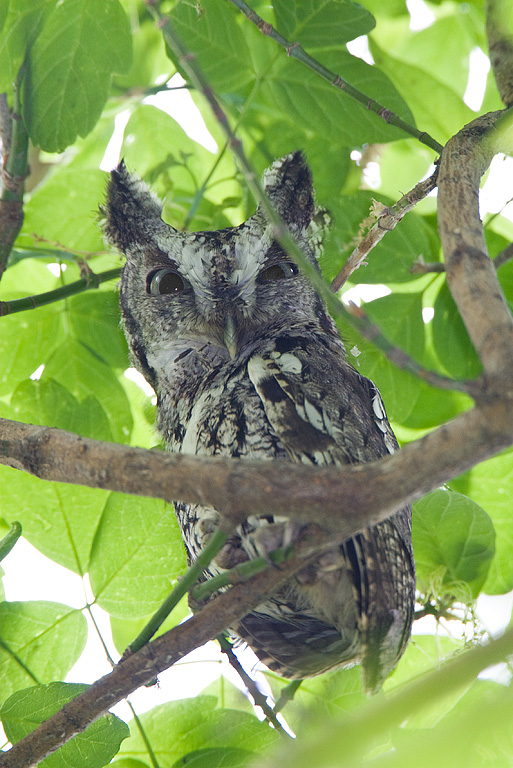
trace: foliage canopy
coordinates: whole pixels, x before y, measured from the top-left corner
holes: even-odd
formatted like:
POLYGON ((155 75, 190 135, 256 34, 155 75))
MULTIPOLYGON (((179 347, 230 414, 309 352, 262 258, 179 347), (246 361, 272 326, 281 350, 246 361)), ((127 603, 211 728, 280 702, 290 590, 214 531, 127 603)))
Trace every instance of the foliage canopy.
MULTIPOLYGON (((2 279, 2 297, 12 311, 0 319, 0 416, 64 429, 86 437, 151 448, 155 443, 153 402, 125 373, 129 356, 120 326, 114 273, 94 290, 83 290, 92 279, 122 266, 119 255, 105 250, 96 214, 106 183, 104 157, 114 158, 112 136, 120 143, 119 154, 165 201, 164 218, 176 228, 213 229, 239 224, 256 206, 203 94, 170 78, 187 72, 149 11, 157 4, 133 0, 10 0, 0 5, 0 88, 31 140, 24 219, 2 279), (210 134, 208 149, 187 133, 179 120, 188 98, 210 134), (32 295, 37 308, 17 312, 16 300, 32 295), (70 286, 64 299, 52 301, 64 286, 70 286)), ((443 144, 477 113, 464 102, 473 55, 487 51, 484 0, 427 2, 430 24, 413 30, 405 0, 274 0, 252 0, 251 7, 290 43, 297 42, 320 64, 399 117, 387 121, 333 85, 249 21, 234 0, 179 0, 158 5, 186 50, 191 52, 222 107, 251 164, 259 173, 277 157, 301 147, 312 166, 318 201, 328 208, 334 221, 321 264, 327 282, 335 277, 360 236, 370 228, 373 200, 390 207, 432 169, 436 143, 443 144), (367 34, 372 65, 350 52, 345 44, 367 34), (432 135, 431 146, 415 137, 420 131, 432 135)), ((414 506, 414 547, 418 571, 419 611, 440 618, 438 635, 417 633, 377 702, 366 703, 356 668, 305 682, 282 712, 305 752, 287 753, 278 733, 257 719, 250 705, 226 679, 193 698, 162 703, 128 724, 109 714, 49 758, 44 765, 132 768, 182 765, 235 767, 250 765, 260 756, 271 764, 305 764, 316 748, 318 766, 356 765, 350 739, 366 738, 364 755, 382 765, 436 765, 437 751, 444 749, 444 766, 512 765, 511 687, 480 679, 454 685, 421 702, 411 687, 411 718, 386 726, 386 696, 485 634, 473 611, 479 594, 501 595, 513 590, 513 454, 507 450, 429 494, 414 506), (464 620, 451 636, 445 631, 444 616, 464 620), (359 730, 348 727, 355 711, 359 730)), ((0 602, 0 713, 8 740, 17 741, 84 688, 80 683, 62 683, 83 651, 89 629, 83 616, 96 604, 110 615, 115 652, 122 653, 186 570, 175 518, 163 501, 41 480, 7 467, 0 467, 0 534, 18 519, 25 538, 47 557, 89 581, 94 598, 81 610, 51 601, 0 602)), ((442 264, 433 197, 427 197, 375 246, 365 265, 352 274, 341 291, 379 286, 364 311, 383 336, 427 370, 456 379, 474 379, 482 368, 441 271, 412 270, 418 262, 442 264)), ((398 439, 406 444, 472 407, 466 392, 435 387, 399 366, 351 325, 341 322, 340 330, 357 368, 379 386, 398 439)), ((512 240, 513 224, 500 214, 485 217, 487 244, 493 258, 512 240)), ((489 73, 480 113, 503 107, 489 73)), ((513 304, 513 261, 497 269, 509 305, 513 304)), ((276 701, 287 683, 266 674, 276 701)), ((187 611, 182 602, 163 629, 178 623, 187 611)))

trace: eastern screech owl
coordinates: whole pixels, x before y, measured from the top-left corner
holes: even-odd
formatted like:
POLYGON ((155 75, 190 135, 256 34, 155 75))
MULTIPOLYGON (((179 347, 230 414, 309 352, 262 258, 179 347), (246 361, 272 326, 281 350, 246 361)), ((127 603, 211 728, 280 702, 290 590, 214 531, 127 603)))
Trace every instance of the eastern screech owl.
MULTIPOLYGON (((299 462, 310 465, 343 464, 371 461, 397 449, 378 389, 348 363, 343 344, 321 298, 276 241, 260 209, 242 225, 213 232, 182 233, 161 220, 161 205, 138 176, 129 174, 122 162, 112 173, 104 210, 106 238, 128 257, 122 274, 120 301, 124 327, 134 364, 158 394, 158 426, 169 450, 191 454, 299 462)), ((362 661, 365 688, 376 691, 399 660, 409 639, 413 614, 415 578, 411 541, 411 509, 406 507, 381 524, 363 531, 336 549, 330 566, 309 568, 309 578, 299 578, 252 611, 234 630, 267 666, 284 677, 299 679, 362 661)), ((308 258, 315 263, 320 246, 311 175, 302 153, 295 152, 275 162, 263 177, 266 192, 308 258)), ((220 518, 214 508, 178 503, 174 505, 190 561, 194 561, 220 518)), ((272 508, 264 518, 249 517, 205 575, 206 579, 220 570, 255 555, 254 531, 274 523, 272 508)), ((344 500, 340 499, 340 514, 344 515, 344 500)))

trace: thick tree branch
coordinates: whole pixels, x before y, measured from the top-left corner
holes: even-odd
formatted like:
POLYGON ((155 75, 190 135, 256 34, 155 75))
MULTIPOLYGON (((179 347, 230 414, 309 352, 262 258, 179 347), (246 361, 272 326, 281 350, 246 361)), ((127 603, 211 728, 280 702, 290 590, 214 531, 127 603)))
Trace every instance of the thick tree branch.
POLYGON ((422 497, 426 493, 513 443, 513 393, 505 390, 501 396, 484 398, 482 404, 415 442, 409 444, 393 456, 367 464, 316 468, 279 461, 272 462, 199 457, 139 449, 82 438, 64 431, 0 419, 0 463, 25 471, 47 480, 79 484, 141 495, 215 506, 231 524, 239 524, 250 514, 284 514, 306 522, 318 522, 321 510, 323 528, 337 534, 338 540, 344 540, 366 527, 383 520, 406 503, 422 497))
POLYGON ((479 217, 479 181, 495 154, 509 147, 511 140, 496 129, 498 123, 509 116, 507 112, 495 112, 481 116, 466 126, 448 142, 442 154, 438 179, 438 226, 445 258, 448 284, 471 339, 482 362, 487 376, 495 377, 495 388, 510 387, 513 379, 513 319, 497 279, 496 271, 487 251, 482 224, 479 217))
POLYGON ((509 107, 513 104, 513 7, 510 0, 488 0, 486 17, 487 23, 486 27, 491 66, 499 93, 504 104, 509 107))

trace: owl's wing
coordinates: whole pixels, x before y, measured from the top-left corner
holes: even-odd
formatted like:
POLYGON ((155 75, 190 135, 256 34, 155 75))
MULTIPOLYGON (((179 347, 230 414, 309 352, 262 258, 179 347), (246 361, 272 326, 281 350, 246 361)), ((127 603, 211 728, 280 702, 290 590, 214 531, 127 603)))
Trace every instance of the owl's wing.
MULTIPOLYGON (((252 357, 248 363, 249 376, 262 402, 268 421, 293 461, 319 465, 367 462, 394 452, 398 445, 389 424, 379 392, 372 382, 362 376, 347 363, 340 348, 329 340, 323 341, 317 337, 310 341, 304 339, 279 339, 269 351, 252 357)), ((341 548, 356 600, 365 685, 368 690, 377 690, 399 659, 409 638, 413 614, 415 585, 410 526, 411 509, 407 507, 378 525, 366 530, 344 543, 341 548)))
POLYGON ((267 419, 293 461, 317 464, 359 463, 372 460, 393 452, 398 446, 388 422, 379 392, 372 382, 359 374, 344 358, 342 348, 330 340, 322 344, 317 336, 311 341, 297 338, 294 346, 292 337, 281 337, 269 351, 251 357, 248 362, 248 374, 262 402, 267 419))

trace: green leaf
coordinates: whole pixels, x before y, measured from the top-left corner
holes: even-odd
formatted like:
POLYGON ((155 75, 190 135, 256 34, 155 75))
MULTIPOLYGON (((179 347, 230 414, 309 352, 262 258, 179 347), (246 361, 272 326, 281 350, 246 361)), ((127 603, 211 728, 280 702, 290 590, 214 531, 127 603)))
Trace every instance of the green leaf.
POLYGON ((63 336, 59 316, 54 306, 50 306, 1 318, 0 349, 0 395, 12 392, 20 382, 30 377, 42 363, 46 361, 63 336))
POLYGON ((424 354, 425 328, 422 316, 423 300, 423 293, 393 293, 365 304, 364 309, 370 320, 379 326, 386 337, 418 362, 422 362, 424 354))
POLYGON ((389 77, 399 92, 406 99, 420 130, 428 132, 439 142, 443 144, 465 124, 473 119, 475 115, 454 90, 438 80, 431 74, 431 70, 427 71, 403 62, 387 54, 372 38, 370 47, 374 60, 381 71, 389 77))
POLYGON ((496 554, 492 562, 483 590, 489 594, 502 594, 513 590, 513 561, 511 554, 513 547, 513 522, 511 514, 511 500, 513 496, 513 451, 507 451, 500 455, 479 464, 467 473, 450 481, 450 488, 468 495, 484 508, 491 518, 496 532, 496 554))
POLYGON ((13 418, 20 421, 64 429, 89 438, 101 440, 111 440, 112 436, 106 415, 97 399, 93 397, 89 397, 80 402, 60 384, 53 379, 42 381, 36 381, 28 380, 21 383, 15 391, 11 399, 11 407, 13 411, 13 418))
POLYGON ((113 615, 124 618, 145 616, 155 611, 170 592, 176 579, 185 572, 185 557, 179 529, 171 506, 161 500, 136 497, 114 493, 109 496, 93 545, 89 571, 92 588, 99 605, 113 615))
POLYGON ((104 198, 107 175, 98 169, 81 168, 79 172, 74 168, 61 167, 32 193, 25 209, 25 218, 22 231, 16 244, 28 246, 32 245, 34 234, 50 243, 58 243, 69 250, 90 251, 99 251, 104 249, 104 243, 95 213, 98 209, 98 205, 104 198))
MULTIPOLYGON (((63 707, 67 703, 84 691, 88 689, 88 685, 54 682, 47 685, 42 685, 20 691, 14 694, 5 702, 0 711, 7 737, 14 743, 20 740, 63 707)), ((90 725, 84 733, 80 733, 54 753, 47 757, 41 764, 48 768, 100 768, 110 762, 119 749, 121 742, 129 736, 129 727, 121 720, 110 713, 90 725)))
POLYGON ((120 324, 119 303, 118 292, 110 291, 96 291, 77 295, 69 301, 68 309, 75 336, 89 350, 109 366, 124 369, 128 367, 129 355, 127 343, 120 324))
POLYGON ((495 533, 492 521, 487 513, 471 499, 453 491, 439 489, 429 494, 414 505, 413 518, 413 535, 418 587, 425 594, 439 593, 453 595, 463 602, 469 602, 477 597, 484 583, 495 552, 495 533))
MULTIPOLYGON (((282 50, 269 72, 263 77, 253 102, 254 106, 248 114, 248 121, 258 122, 269 112, 277 119, 286 119, 297 131, 296 146, 301 143, 301 136, 313 133, 327 142, 347 146, 360 146, 364 143, 385 142, 403 138, 405 134, 396 127, 386 124, 382 119, 342 91, 335 90, 332 85, 300 62, 288 57, 282 50)), ((407 105, 387 76, 380 70, 353 56, 343 48, 325 51, 319 57, 322 63, 335 73, 339 73, 355 88, 389 108, 407 122, 414 126, 413 117, 407 105)))
POLYGON ((51 559, 76 573, 83 575, 87 572, 90 550, 95 532, 101 517, 108 491, 61 483, 51 483, 2 465, 0 469, 0 509, 7 520, 18 520, 22 523, 24 537, 40 551, 51 559))
POLYGON ((457 379, 476 378, 482 370, 482 365, 472 344, 457 308, 446 283, 443 283, 434 304, 435 312, 432 323, 434 348, 440 362, 449 375, 457 379))
POLYGON ((79 136, 85 136, 91 131, 99 118, 106 100, 112 72, 126 72, 131 62, 131 36, 127 17, 118 0, 61 0, 34 42, 28 59, 23 91, 23 117, 29 134, 33 142, 48 152, 62 151, 79 136))
POLYGON ((181 768, 181 766, 187 766, 187 768, 243 768, 255 763, 255 753, 247 750, 235 748, 206 748, 208 749, 197 750, 187 754, 175 762, 172 768, 181 768))
MULTIPOLYGON (((464 641, 442 636, 426 635, 415 635, 411 639, 404 655, 395 671, 384 684, 385 694, 395 691, 403 690, 407 683, 430 671, 438 670, 443 662, 455 654, 462 651, 464 647, 464 641)), ((412 718, 408 720, 407 727, 412 729, 421 728, 433 728, 457 703, 469 688, 465 686, 449 690, 443 698, 431 706, 426 706, 412 718)))
MULTIPOLYGON (((87 639, 87 623, 82 613, 67 606, 53 602, 39 601, 35 602, 0 602, 0 703, 17 690, 38 682, 44 682, 65 677, 82 653, 87 639)), ((37 573, 32 573, 33 578, 38 579, 37 573)))
POLYGON ((375 27, 375 21, 372 15, 360 5, 349 0, 296 0, 279 0, 272 5, 276 16, 276 26, 278 31, 292 42, 298 40, 305 49, 313 48, 338 46, 362 35, 369 33, 375 27), (336 36, 332 33, 335 28, 337 31, 336 36))
MULTIPOLYGON (((113 642, 121 656, 126 649, 141 632, 152 618, 153 614, 149 614, 139 618, 121 618, 111 615, 110 620, 113 642)), ((156 632, 153 637, 157 637, 175 627, 191 614, 188 605, 188 597, 184 596, 156 632)))
MULTIPOLYGON (((349 716, 366 703, 366 697, 362 690, 361 677, 361 669, 358 665, 351 668, 332 671, 314 678, 310 678, 302 681, 300 687, 295 691, 293 699, 286 703, 283 714, 288 724, 296 733, 304 735, 310 731, 315 732, 317 727, 329 720, 339 720, 349 716)), ((274 673, 264 672, 265 676, 273 690, 273 697, 277 701, 283 689, 290 682, 277 677, 274 673)))
POLYGON ((0 92, 11 92, 13 83, 23 62, 27 51, 40 31, 46 19, 56 4, 56 0, 4 0, 0 6, 0 92))
MULTIPOLYGON (((210 85, 219 93, 236 93, 247 92, 248 88, 255 78, 255 52, 249 45, 260 33, 255 34, 250 42, 246 40, 236 20, 237 14, 228 4, 216 2, 216 0, 202 0, 201 13, 197 13, 197 8, 190 4, 181 2, 176 5, 169 15, 178 34, 186 46, 196 54, 210 85)), ((267 41, 263 41, 262 46, 270 48, 267 41)), ((172 53, 168 50, 169 57, 174 60, 172 53)), ((175 62, 180 71, 180 62, 175 62)))
MULTIPOLYGON (((254 752, 260 755, 266 754, 269 748, 278 742, 280 738, 277 733, 252 715, 234 710, 216 709, 216 698, 208 696, 199 696, 194 699, 175 701, 158 706, 139 717, 147 738, 160 765, 172 765, 181 758, 190 753, 205 749, 240 749, 254 752)), ((147 755, 146 747, 139 733, 131 727, 132 735, 122 746, 119 754, 120 758, 145 761, 147 755)))
POLYGON ((107 420, 113 441, 125 443, 129 441, 132 425, 132 419, 129 404, 124 390, 110 368, 105 363, 78 341, 70 339, 66 343, 59 347, 49 358, 41 380, 45 381, 52 378, 64 386, 73 396, 82 401, 88 398, 94 398, 99 402, 107 420))

